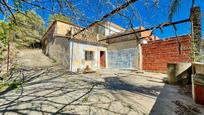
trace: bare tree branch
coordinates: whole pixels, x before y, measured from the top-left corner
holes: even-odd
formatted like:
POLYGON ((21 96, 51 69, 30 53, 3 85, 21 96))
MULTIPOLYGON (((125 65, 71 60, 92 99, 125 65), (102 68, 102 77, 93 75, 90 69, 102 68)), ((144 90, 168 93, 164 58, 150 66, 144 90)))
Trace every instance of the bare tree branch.
POLYGON ((12 16, 15 22, 15 17, 11 9, 5 0, 2 0, 3 4, 1 2, 1 4, 6 6, 6 7, 12 16))
POLYGON ((103 16, 99 21, 95 21, 89 25, 85 28, 84 28, 78 32, 73 35, 74 36, 75 36, 80 33, 84 31, 88 28, 98 23, 111 16, 115 14, 116 14, 122 10, 126 8, 133 3, 139 0, 129 0, 129 1, 125 3, 119 7, 115 9, 109 13, 103 16))
POLYGON ((186 20, 182 20, 175 22, 165 22, 156 26, 142 30, 133 32, 126 33, 121 35, 116 36, 103 39, 99 40, 100 41, 109 40, 110 39, 114 39, 120 37, 129 35, 143 32, 148 31, 150 31, 164 27, 178 24, 188 22, 191 20, 189 19, 184 19, 186 20))

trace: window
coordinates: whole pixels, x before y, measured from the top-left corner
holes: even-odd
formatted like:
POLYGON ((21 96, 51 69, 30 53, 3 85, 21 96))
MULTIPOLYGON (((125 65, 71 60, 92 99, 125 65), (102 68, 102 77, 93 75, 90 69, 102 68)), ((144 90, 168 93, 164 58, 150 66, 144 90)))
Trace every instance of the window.
POLYGON ((85 59, 86 61, 90 61, 94 59, 93 51, 85 51, 85 59))

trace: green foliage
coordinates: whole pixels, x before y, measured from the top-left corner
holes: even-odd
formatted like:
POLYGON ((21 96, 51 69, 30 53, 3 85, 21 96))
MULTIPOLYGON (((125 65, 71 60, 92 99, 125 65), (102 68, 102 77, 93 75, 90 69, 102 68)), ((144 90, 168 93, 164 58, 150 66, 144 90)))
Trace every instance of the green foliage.
POLYGON ((57 61, 57 60, 52 58, 53 63, 56 63, 57 61))
POLYGON ((190 53, 190 58, 194 61, 192 62, 197 62, 201 60, 203 57, 201 55, 199 50, 198 50, 196 42, 193 40, 191 42, 191 47, 190 48, 191 52, 190 53))
POLYGON ((1 21, 0 22, 0 38, 1 44, 2 42, 5 47, 7 43, 7 38, 9 26, 9 24, 5 22, 1 21))
POLYGON ((7 90, 9 91, 15 89, 17 90, 15 91, 18 91, 21 84, 19 81, 13 80, 15 81, 13 81, 10 83, 5 83, 0 85, 0 92, 7 90))
POLYGON ((12 23, 8 23, 1 21, 0 22, 0 62, 4 60, 5 59, 5 55, 3 55, 4 51, 5 51, 5 47, 7 47, 8 39, 9 37, 13 37, 10 35, 12 35, 14 24, 12 23))
MULTIPOLYGON (((33 11, 27 11, 25 15, 21 13, 18 13, 14 14, 16 19, 16 24, 13 29, 14 32, 13 41, 17 44, 15 45, 19 47, 24 46, 22 47, 27 47, 37 42, 39 43, 43 34, 45 30, 44 25, 44 20, 37 14, 33 11)), ((12 21, 11 19, 10 21, 12 21)))
POLYGON ((14 6, 20 10, 22 10, 22 0, 13 0, 14 4, 14 6))
POLYGON ((5 57, 3 56, 3 52, 4 51, 0 50, 0 62, 4 60, 5 57))
POLYGON ((70 18, 65 16, 61 14, 55 14, 53 15, 49 15, 48 22, 48 26, 50 26, 54 20, 68 21, 70 21, 70 18))
POLYGON ((87 103, 88 101, 88 97, 87 96, 83 98, 82 101, 83 103, 87 103))
POLYGON ((11 89, 15 89, 19 87, 21 84, 21 83, 15 80, 9 84, 9 86, 11 89))
POLYGON ((202 39, 202 47, 204 50, 204 39, 202 39))
POLYGON ((9 85, 7 84, 1 84, 0 87, 0 92, 2 92, 6 89, 8 89, 9 85))

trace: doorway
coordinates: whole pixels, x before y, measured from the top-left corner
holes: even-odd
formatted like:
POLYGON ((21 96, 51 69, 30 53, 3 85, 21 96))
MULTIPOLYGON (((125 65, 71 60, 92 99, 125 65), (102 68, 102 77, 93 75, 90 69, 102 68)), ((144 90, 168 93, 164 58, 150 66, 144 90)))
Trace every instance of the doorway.
POLYGON ((105 56, 106 58, 105 54, 105 51, 100 51, 100 66, 101 68, 105 68, 106 67, 106 63, 105 56))

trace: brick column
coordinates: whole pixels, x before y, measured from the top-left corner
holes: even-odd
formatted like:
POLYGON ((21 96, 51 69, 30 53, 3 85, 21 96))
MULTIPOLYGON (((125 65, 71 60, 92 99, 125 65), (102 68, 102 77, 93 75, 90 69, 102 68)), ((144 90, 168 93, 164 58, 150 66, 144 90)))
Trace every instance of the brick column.
POLYGON ((200 7, 193 7, 191 10, 191 17, 190 17, 192 24, 192 41, 193 39, 195 44, 196 43, 198 50, 199 52, 201 48, 202 33, 200 32, 202 32, 201 29, 201 12, 200 7))

